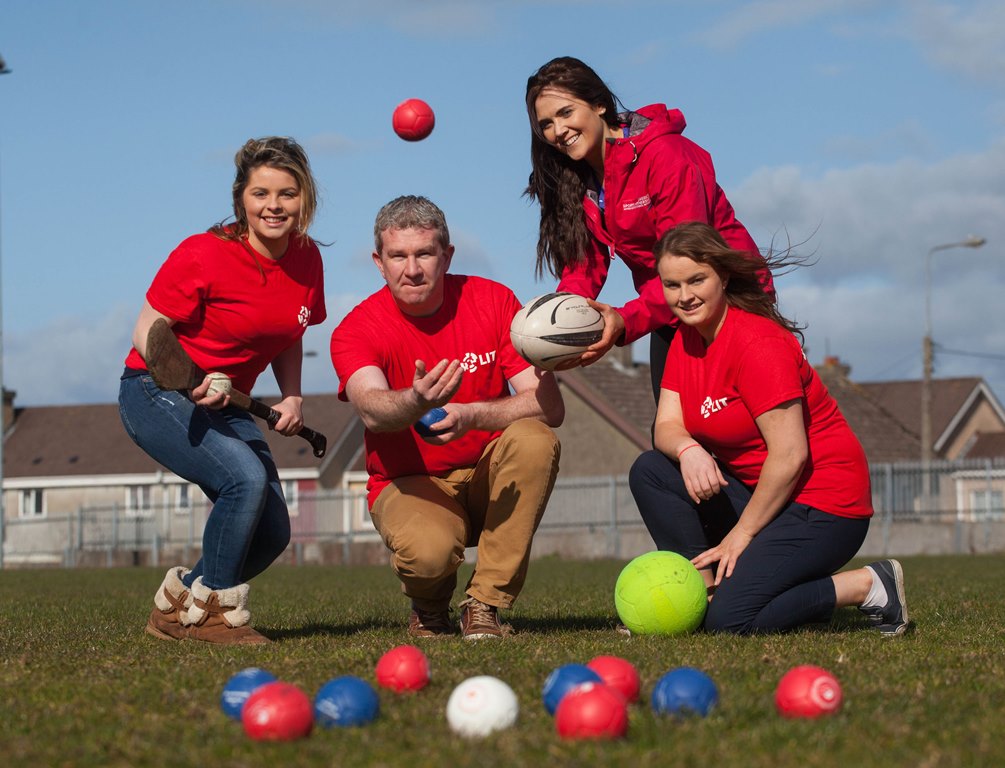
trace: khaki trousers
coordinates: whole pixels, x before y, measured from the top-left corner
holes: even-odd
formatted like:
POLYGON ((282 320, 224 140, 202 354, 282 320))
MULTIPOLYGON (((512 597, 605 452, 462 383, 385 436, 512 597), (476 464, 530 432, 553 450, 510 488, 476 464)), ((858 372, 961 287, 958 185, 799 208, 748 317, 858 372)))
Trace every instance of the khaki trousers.
POLYGON ((402 583, 402 592, 424 611, 446 608, 457 584, 456 572, 464 560, 464 548, 477 545, 477 565, 465 591, 468 595, 497 608, 509 608, 523 588, 527 573, 532 540, 551 493, 559 469, 560 444, 552 430, 538 420, 524 418, 508 426, 496 440, 490 442, 475 466, 457 469, 442 477, 417 475, 396 478, 380 493, 371 510, 372 521, 392 554, 391 564, 402 583))

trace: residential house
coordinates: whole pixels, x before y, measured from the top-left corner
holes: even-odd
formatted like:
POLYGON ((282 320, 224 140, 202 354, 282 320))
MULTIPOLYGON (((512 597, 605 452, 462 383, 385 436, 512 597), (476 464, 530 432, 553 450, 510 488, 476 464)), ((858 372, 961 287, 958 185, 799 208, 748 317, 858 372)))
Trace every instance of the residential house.
MULTIPOLYGON (((123 427, 116 404, 53 406, 15 408, 14 393, 5 393, 3 479, 5 520, 22 524, 10 526, 5 536, 5 552, 53 552, 53 545, 40 546, 39 538, 52 539, 53 533, 49 526, 23 524, 56 518, 69 518, 82 508, 111 510, 110 519, 135 519, 138 532, 142 521, 160 514, 168 522, 163 528, 169 538, 183 537, 194 516, 202 519, 211 506, 199 488, 165 470, 130 440, 123 427)), ((323 459, 315 458, 307 441, 263 430, 278 465, 295 527, 317 530, 312 505, 299 506, 300 497, 323 488, 339 488, 346 468, 355 462, 362 449, 362 425, 352 408, 332 394, 307 397, 304 403, 305 423, 328 437, 327 453, 323 459)), ((81 528, 68 526, 62 537, 82 537, 81 528)), ((63 548, 82 542, 64 541, 63 548)))
MULTIPOLYGON (((1005 432, 1005 409, 985 382, 977 377, 959 377, 932 380, 932 414, 933 454, 936 459, 954 459, 972 457, 970 452, 980 435, 999 434, 1005 432)), ((891 414, 912 433, 921 435, 921 381, 901 380, 899 381, 865 382, 858 385, 866 396, 891 414)), ((991 444, 985 443, 984 451, 991 444)))

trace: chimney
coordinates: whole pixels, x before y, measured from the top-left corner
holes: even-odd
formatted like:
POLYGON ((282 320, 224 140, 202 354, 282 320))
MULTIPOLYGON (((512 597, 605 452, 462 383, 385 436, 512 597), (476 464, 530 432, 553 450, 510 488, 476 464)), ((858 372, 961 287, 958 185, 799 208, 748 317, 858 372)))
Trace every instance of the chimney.
POLYGON ((633 348, 631 343, 621 346, 614 345, 604 357, 613 366, 626 370, 630 370, 634 367, 633 354, 633 348))
POLYGON ((7 390, 6 388, 2 388, 3 403, 2 404, 2 432, 5 436, 13 424, 14 418, 14 399, 16 395, 16 391, 7 390))
POLYGON ((851 368, 850 366, 841 362, 839 357, 830 355, 825 356, 821 367, 840 374, 843 378, 848 378, 850 374, 851 368))

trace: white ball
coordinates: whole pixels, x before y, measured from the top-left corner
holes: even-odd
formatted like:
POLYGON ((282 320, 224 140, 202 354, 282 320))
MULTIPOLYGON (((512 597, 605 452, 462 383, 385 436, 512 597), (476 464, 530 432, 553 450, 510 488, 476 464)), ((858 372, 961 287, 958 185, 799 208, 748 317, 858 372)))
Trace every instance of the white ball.
POLYGON ((577 357, 589 347, 601 339, 604 328, 604 317, 588 304, 585 298, 571 293, 562 292, 542 295, 529 301, 513 318, 510 330, 511 340, 517 352, 527 361, 539 368, 553 371, 561 362, 577 357))
POLYGON ((210 381, 210 385, 207 393, 211 395, 219 393, 224 394, 230 394, 232 390, 232 384, 231 380, 226 374, 219 372, 214 372, 207 374, 210 381))
POLYGON ((452 730, 462 736, 473 738, 486 736, 493 732, 503 730, 510 727, 515 723, 519 709, 518 701, 514 692, 506 683, 492 676, 475 676, 467 679, 456 687, 449 698, 446 710, 447 720, 452 730))

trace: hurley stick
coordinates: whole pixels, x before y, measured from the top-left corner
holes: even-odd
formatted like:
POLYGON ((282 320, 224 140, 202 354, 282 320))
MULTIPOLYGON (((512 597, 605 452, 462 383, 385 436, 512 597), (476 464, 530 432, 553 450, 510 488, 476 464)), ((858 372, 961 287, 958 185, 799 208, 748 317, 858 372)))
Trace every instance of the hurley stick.
MULTIPOLYGON (((148 334, 145 361, 153 379, 162 390, 190 390, 202 383, 207 374, 193 362, 178 340, 168 323, 161 317, 152 324, 148 334)), ((233 388, 230 393, 230 403, 266 421, 273 428, 280 418, 280 414, 264 403, 233 388)), ((314 456, 320 458, 326 454, 327 440, 324 435, 305 426, 297 434, 311 444, 314 456)))

